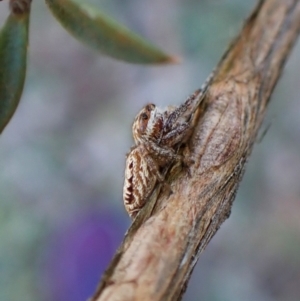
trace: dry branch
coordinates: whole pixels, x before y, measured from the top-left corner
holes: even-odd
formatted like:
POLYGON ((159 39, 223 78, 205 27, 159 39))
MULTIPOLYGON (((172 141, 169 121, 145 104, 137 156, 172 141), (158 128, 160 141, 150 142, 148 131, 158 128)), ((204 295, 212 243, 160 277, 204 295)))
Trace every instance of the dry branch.
POLYGON ((240 34, 223 57, 216 70, 214 78, 208 89, 194 133, 189 142, 189 148, 194 164, 175 173, 171 171, 168 178, 173 194, 157 187, 147 205, 138 215, 103 278, 92 301, 137 300, 180 300, 192 271, 199 256, 225 219, 229 217, 232 204, 248 158, 250 154, 265 113, 271 94, 281 73, 283 65, 294 44, 300 28, 300 0, 267 0, 260 2, 245 24, 240 34))

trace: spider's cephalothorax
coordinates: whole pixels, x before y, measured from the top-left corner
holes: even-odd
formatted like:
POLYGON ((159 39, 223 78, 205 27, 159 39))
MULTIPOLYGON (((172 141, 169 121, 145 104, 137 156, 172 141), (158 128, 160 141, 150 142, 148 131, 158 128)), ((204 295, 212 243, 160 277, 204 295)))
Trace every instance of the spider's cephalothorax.
POLYGON ((190 129, 196 107, 195 104, 197 103, 200 90, 198 90, 193 94, 179 107, 169 106, 164 109, 160 108, 153 104, 148 104, 137 114, 132 127, 133 137, 136 144, 151 142, 163 147, 166 146, 171 148, 178 143, 189 137, 185 137, 190 129))
POLYGON ((139 144, 143 142, 148 140, 157 141, 159 138, 162 130, 163 124, 163 117, 162 110, 154 104, 147 104, 137 115, 135 119, 132 127, 133 137, 136 144, 139 144))

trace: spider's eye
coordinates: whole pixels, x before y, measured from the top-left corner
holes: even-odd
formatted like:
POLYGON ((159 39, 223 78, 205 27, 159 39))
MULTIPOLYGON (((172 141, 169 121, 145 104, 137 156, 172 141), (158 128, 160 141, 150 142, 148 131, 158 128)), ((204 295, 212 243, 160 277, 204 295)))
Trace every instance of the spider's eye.
POLYGON ((146 113, 142 113, 144 114, 141 114, 141 119, 144 120, 148 120, 148 115, 146 113))
POLYGON ((154 110, 156 106, 153 104, 149 104, 144 108, 150 113, 152 113, 150 112, 154 110))

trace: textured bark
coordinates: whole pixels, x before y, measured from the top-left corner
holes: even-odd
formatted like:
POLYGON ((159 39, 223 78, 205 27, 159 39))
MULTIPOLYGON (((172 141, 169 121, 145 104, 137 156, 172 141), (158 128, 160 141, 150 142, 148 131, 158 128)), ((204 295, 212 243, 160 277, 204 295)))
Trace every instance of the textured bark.
POLYGON ((168 173, 167 178, 173 192, 170 196, 169 190, 159 184, 146 206, 140 212, 127 233, 122 244, 105 274, 92 301, 115 300, 152 300, 180 300, 192 271, 199 256, 225 219, 229 217, 232 204, 248 158, 250 154, 265 113, 271 94, 281 73, 283 65, 296 39, 300 26, 300 1, 292 0, 268 0, 260 2, 245 24, 239 36, 232 44, 221 60, 199 111, 199 118, 189 144, 190 155, 194 162, 187 168, 172 168, 168 173))

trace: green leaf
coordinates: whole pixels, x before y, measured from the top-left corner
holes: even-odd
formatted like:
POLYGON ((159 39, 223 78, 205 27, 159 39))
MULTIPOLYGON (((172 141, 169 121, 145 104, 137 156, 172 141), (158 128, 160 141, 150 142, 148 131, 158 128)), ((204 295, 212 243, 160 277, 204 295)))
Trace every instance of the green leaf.
POLYGON ((22 94, 26 73, 26 67, 29 24, 29 11, 22 14, 17 14, 11 13, 7 19, 0 33, 0 133, 1 133, 13 115, 19 103, 22 94))
POLYGON ((126 28, 118 24, 105 14, 89 6, 74 2, 70 0, 45 0, 49 8, 53 14, 66 30, 79 40, 85 43, 95 49, 109 56, 132 63, 152 64, 159 63, 172 63, 177 62, 177 58, 170 56, 153 46, 148 42, 126 28))

